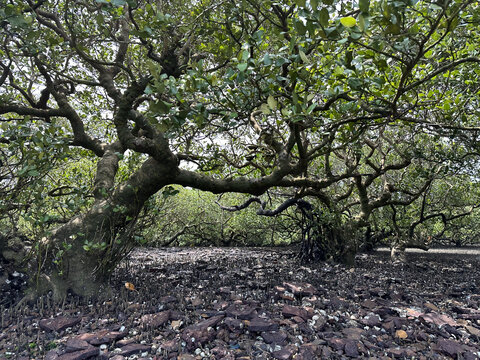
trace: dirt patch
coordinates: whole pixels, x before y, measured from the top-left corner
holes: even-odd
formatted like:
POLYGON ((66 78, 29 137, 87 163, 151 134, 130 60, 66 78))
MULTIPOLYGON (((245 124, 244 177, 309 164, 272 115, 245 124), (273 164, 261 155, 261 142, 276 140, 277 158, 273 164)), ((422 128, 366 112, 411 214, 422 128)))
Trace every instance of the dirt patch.
POLYGON ((47 296, 35 304, 16 310, 2 309, 0 344, 0 358, 49 359, 208 359, 271 359, 420 358, 452 358, 475 359, 480 358, 480 261, 474 256, 456 256, 409 253, 409 264, 391 264, 387 252, 357 256, 355 269, 327 263, 303 265, 296 261, 294 251, 289 249, 237 249, 211 248, 193 249, 177 248, 173 249, 139 249, 118 269, 112 280, 115 295, 95 301, 70 297, 61 304, 53 304, 47 296))

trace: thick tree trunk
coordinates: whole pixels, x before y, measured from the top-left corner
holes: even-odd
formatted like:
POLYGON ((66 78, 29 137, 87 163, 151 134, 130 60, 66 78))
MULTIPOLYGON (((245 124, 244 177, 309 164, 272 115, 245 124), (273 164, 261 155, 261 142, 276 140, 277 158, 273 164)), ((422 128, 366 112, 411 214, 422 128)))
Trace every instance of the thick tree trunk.
POLYGON ((31 292, 33 296, 52 290, 57 299, 62 298, 69 291, 82 296, 94 296, 100 291, 106 291, 107 280, 115 267, 133 247, 132 232, 135 221, 146 200, 164 186, 170 183, 175 175, 175 167, 161 164, 150 158, 142 166, 128 181, 118 186, 116 190, 103 198, 98 198, 89 211, 73 218, 67 223, 55 230, 48 239, 43 239, 41 246, 42 250, 37 253, 44 258, 38 258, 36 263, 38 276, 32 280, 31 292))

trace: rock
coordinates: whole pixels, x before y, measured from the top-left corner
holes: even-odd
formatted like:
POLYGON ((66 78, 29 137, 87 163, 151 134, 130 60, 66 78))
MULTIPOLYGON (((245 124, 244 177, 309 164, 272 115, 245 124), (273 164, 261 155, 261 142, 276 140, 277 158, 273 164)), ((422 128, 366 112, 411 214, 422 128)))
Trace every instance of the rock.
POLYGON ((272 355, 274 359, 283 360, 288 360, 292 358, 294 351, 294 350, 288 347, 283 348, 283 349, 276 351, 273 352, 272 355))
POLYGON ((354 358, 359 356, 357 342, 353 340, 347 340, 345 343, 344 349, 345 355, 349 356, 354 358))
POLYGON ((460 355, 464 352, 463 348, 460 344, 455 341, 447 339, 441 339, 437 342, 436 346, 436 350, 444 354, 452 357, 456 359, 460 355))
POLYGON ((455 320, 447 315, 430 312, 432 313, 424 314, 420 315, 419 318, 428 323, 433 323, 438 326, 441 326, 447 324, 451 326, 459 326, 455 320))
POLYGON ((343 350, 345 346, 346 342, 346 340, 344 339, 333 337, 335 338, 332 338, 328 339, 328 343, 331 347, 337 351, 339 350, 343 350))
POLYGON ((121 355, 116 355, 110 358, 108 359, 111 360, 125 360, 125 357, 121 355))
POLYGON ((177 302, 177 298, 173 296, 169 295, 168 295, 160 298, 160 303, 164 304, 175 303, 177 302))
POLYGON ((173 339, 168 341, 163 342, 160 346, 160 348, 168 352, 178 351, 179 349, 180 341, 177 339, 173 339))
POLYGON ((366 308, 371 309, 369 310, 376 308, 374 307, 378 307, 377 306, 376 302, 370 299, 368 299, 363 302, 362 303, 361 305, 366 308))
POLYGON ((219 323, 223 320, 225 316, 223 315, 219 315, 208 319, 195 324, 191 325, 186 328, 186 330, 191 330, 193 329, 198 330, 202 330, 206 329, 210 327, 213 327, 219 323))
POLYGON ((348 303, 345 301, 336 296, 333 296, 328 304, 328 306, 335 310, 339 310, 348 307, 348 303))
POLYGON ((472 326, 466 325, 465 326, 466 330, 471 334, 476 336, 479 337, 480 337, 480 330, 472 326))
POLYGON ((342 330, 342 332, 348 339, 353 340, 360 340, 362 337, 366 332, 364 329, 358 328, 346 328, 342 330))
POLYGON ((288 305, 284 305, 283 309, 282 310, 282 315, 287 318, 294 317, 300 317, 305 320, 309 319, 310 317, 308 312, 304 309, 297 307, 288 305))
POLYGON ((295 360, 314 360, 318 359, 317 353, 318 351, 318 346, 311 343, 307 343, 302 345, 301 344, 299 352, 295 355, 295 360))
POLYGON ((213 340, 215 338, 216 332, 213 327, 223 320, 224 316, 220 315, 215 317, 205 320, 193 325, 188 326, 182 333, 182 338, 186 343, 188 348, 191 349, 198 345, 202 345, 208 342, 213 340))
POLYGON ((106 329, 102 329, 94 333, 85 333, 77 336, 76 339, 83 340, 89 343, 89 344, 97 346, 103 344, 108 344, 112 343, 117 340, 124 338, 127 334, 126 332, 114 331, 110 331, 106 329))
POLYGON ((405 352, 404 349, 400 348, 389 348, 384 351, 388 354, 387 355, 393 358, 402 358, 405 356, 405 352))
POLYGON ((72 338, 67 341, 65 351, 68 353, 86 349, 91 346, 90 345, 87 341, 76 338, 72 338))
POLYGON ((150 352, 151 348, 151 346, 150 345, 140 344, 129 344, 125 346, 122 349, 121 353, 118 354, 125 357, 127 357, 131 355, 140 353, 145 352, 150 352))
POLYGON ((225 311, 226 315, 229 317, 237 319, 246 320, 251 320, 254 316, 255 308, 248 305, 240 304, 232 304, 232 305, 228 307, 225 311))
POLYGON ((118 347, 123 347, 127 345, 135 342, 136 340, 134 338, 130 338, 128 339, 124 339, 117 341, 116 340, 115 346, 118 347))
POLYGON ((98 347, 90 346, 86 349, 82 350, 63 354, 56 359, 61 360, 79 360, 90 359, 99 355, 99 351, 98 347))
POLYGON ((264 339, 267 344, 272 344, 276 345, 285 346, 287 343, 287 339, 288 337, 286 333, 282 331, 276 331, 272 332, 262 332, 260 336, 264 339))
POLYGON ((266 319, 257 317, 251 320, 248 326, 248 331, 260 332, 277 331, 279 327, 278 324, 269 319, 266 319))
POLYGON ((463 360, 478 360, 478 351, 477 354, 475 354, 472 352, 470 351, 466 351, 468 352, 463 353, 463 360))
POLYGON ((78 324, 82 321, 80 317, 74 317, 70 318, 70 317, 59 316, 54 318, 48 319, 44 319, 40 320, 39 324, 40 328, 46 331, 60 332, 61 331, 78 324))
POLYGON ((317 293, 317 290, 310 284, 297 284, 284 282, 283 284, 287 290, 297 296, 311 296, 317 293))
POLYGON ((427 303, 424 303, 424 307, 425 307, 431 310, 431 311, 438 312, 440 311, 438 307, 433 304, 429 302, 425 302, 427 303))
POLYGON ((314 322, 313 327, 316 329, 314 330, 320 331, 324 328, 327 322, 327 320, 325 317, 318 315, 314 315, 313 320, 314 318, 314 322))
POLYGON ((195 360, 196 358, 196 357, 190 354, 180 354, 177 358, 177 360, 195 360))
POLYGON ((58 359, 59 355, 59 351, 58 349, 54 349, 49 351, 45 354, 44 360, 54 360, 58 359))
POLYGON ((231 330, 229 331, 235 331, 237 332, 243 329, 243 323, 241 320, 235 319, 229 317, 224 320, 224 324, 231 330))
POLYGON ((168 311, 164 311, 159 313, 153 314, 147 314, 142 316, 141 319, 141 323, 146 327, 156 328, 160 327, 169 321, 171 313, 169 310, 168 311))
POLYGON ((361 320, 361 322, 362 324, 367 325, 372 327, 381 325, 382 320, 380 316, 377 314, 370 314, 366 316, 361 320))

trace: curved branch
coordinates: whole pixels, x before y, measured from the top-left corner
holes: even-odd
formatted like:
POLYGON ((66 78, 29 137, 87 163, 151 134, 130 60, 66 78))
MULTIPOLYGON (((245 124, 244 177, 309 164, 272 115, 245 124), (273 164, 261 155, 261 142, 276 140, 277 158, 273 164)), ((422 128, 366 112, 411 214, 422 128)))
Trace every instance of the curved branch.
POLYGON ((300 198, 290 198, 283 202, 280 206, 273 210, 265 210, 266 203, 257 197, 253 197, 248 199, 245 203, 231 207, 227 207, 223 206, 217 201, 216 202, 222 210, 224 210, 232 212, 241 210, 247 208, 250 204, 255 203, 259 203, 260 207, 257 211, 257 215, 268 216, 275 216, 281 213, 293 205, 297 205, 301 209, 311 209, 312 205, 308 202, 300 198))

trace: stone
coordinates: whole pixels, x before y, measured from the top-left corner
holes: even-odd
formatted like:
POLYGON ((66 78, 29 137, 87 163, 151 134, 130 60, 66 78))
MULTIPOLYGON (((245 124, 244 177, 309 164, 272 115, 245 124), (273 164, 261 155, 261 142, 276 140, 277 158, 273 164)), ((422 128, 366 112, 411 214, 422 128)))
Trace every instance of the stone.
POLYGON ((196 358, 196 357, 190 354, 180 354, 177 358, 177 360, 195 360, 196 358))
POLYGON ((276 351, 273 352, 272 355, 274 359, 283 360, 288 360, 292 358, 294 352, 293 349, 292 349, 288 347, 284 347, 283 349, 276 351))
POLYGON ((190 330, 195 329, 201 330, 216 326, 219 323, 223 320, 225 316, 223 315, 218 315, 202 321, 198 323, 191 325, 186 328, 186 330, 190 330))
POLYGON ((162 326, 169 321, 171 313, 169 310, 168 311, 164 311, 159 313, 153 314, 147 314, 142 316, 141 319, 141 323, 146 327, 157 328, 162 326))
POLYGON ((261 336, 267 344, 272 344, 276 345, 285 346, 287 343, 287 339, 288 337, 286 333, 282 331, 275 331, 273 332, 263 332, 262 331, 261 336))
POLYGON ((317 293, 317 290, 310 284, 297 284, 284 282, 283 284, 286 289, 292 293, 297 296, 312 296, 317 293))
POLYGON ((91 346, 90 345, 87 341, 76 338, 72 338, 67 341, 65 351, 68 353, 86 349, 91 346))
POLYGON ((220 315, 211 318, 189 326, 184 330, 182 334, 182 338, 186 343, 188 348, 191 349, 198 345, 202 345, 208 342, 213 340, 215 338, 216 332, 213 327, 223 320, 224 316, 220 315))
POLYGON ((455 341, 446 339, 441 339, 437 342, 436 347, 436 349, 440 352, 451 357, 456 358, 464 352, 463 348, 460 344, 455 341))
POLYGON ((466 329, 469 333, 478 337, 480 337, 480 330, 472 326, 466 325, 465 327, 466 329))
POLYGON ((378 314, 370 314, 366 316, 361 320, 361 322, 362 324, 367 325, 372 327, 381 325, 381 322, 382 320, 378 314))
POLYGON ((315 345, 311 343, 307 343, 302 345, 301 346, 298 353, 296 354, 295 359, 296 360, 314 360, 318 359, 318 355, 317 357, 316 353, 318 350, 318 346, 315 345))
POLYGON ((345 354, 350 357, 352 357, 354 358, 359 356, 357 342, 353 340, 347 340, 345 343, 344 350, 345 354))
POLYGON ((224 324, 231 330, 229 331, 240 331, 244 326, 242 321, 237 319, 234 319, 229 317, 224 320, 224 324))
POLYGON ((346 340, 344 339, 333 337, 335 338, 332 338, 328 339, 328 343, 330 346, 331 347, 337 351, 339 350, 343 350, 345 346, 346 342, 346 340))
POLYGON ((458 326, 457 322, 452 318, 448 316, 448 315, 431 312, 432 313, 424 314, 420 315, 419 318, 428 323, 433 323, 438 326, 441 326, 447 324, 451 326, 458 326))
POLYGON ((160 345, 160 348, 168 352, 178 351, 180 342, 178 339, 171 339, 173 340, 166 341, 160 345))
POLYGON ((89 344, 97 346, 103 344, 108 344, 112 343, 117 340, 124 338, 127 334, 126 332, 114 331, 110 331, 106 329, 102 329, 94 333, 85 333, 77 336, 76 339, 83 340, 89 343, 89 344))
POLYGON ((116 342, 115 345, 117 347, 123 347, 127 345, 135 342, 136 340, 134 338, 131 338, 127 339, 123 339, 116 342))
POLYGON ((348 339, 353 340, 360 340, 362 337, 363 334, 364 336, 366 332, 364 329, 360 328, 355 328, 351 327, 353 328, 346 328, 342 330, 342 332, 348 339))
POLYGON ((54 332, 58 332, 70 327, 77 325, 81 322, 81 317, 75 317, 71 318, 69 317, 59 316, 54 318, 48 319, 44 319, 40 320, 39 324, 40 328, 46 331, 54 332))
POLYGON ((99 351, 98 347, 90 346, 86 349, 74 352, 66 353, 62 355, 57 358, 59 360, 81 360, 90 359, 99 355, 99 351))
POLYGON ((424 303, 424 307, 425 307, 431 310, 431 311, 438 312, 441 310, 436 306, 433 304, 429 302, 425 302, 427 303, 424 303))
POLYGON ((282 315, 287 318, 294 317, 298 316, 306 320, 310 318, 309 313, 304 309, 297 307, 288 305, 284 305, 283 309, 282 310, 282 315))
POLYGON ((376 307, 377 306, 376 302, 370 299, 368 299, 363 302, 362 303, 361 305, 366 308, 370 309, 370 310, 376 307))
POLYGON ((123 347, 121 353, 118 355, 121 355, 125 357, 127 357, 131 355, 140 353, 144 352, 148 352, 152 349, 150 345, 140 344, 129 344, 123 347))
POLYGON ((248 305, 240 304, 232 304, 232 305, 228 307, 225 311, 226 315, 229 317, 237 319, 246 320, 250 320, 254 317, 255 313, 255 308, 248 305))
POLYGON ((173 296, 169 295, 168 295, 160 298, 160 303, 165 304, 171 303, 175 303, 177 302, 177 298, 173 296))
POLYGON ((404 349, 400 348, 389 348, 385 350, 386 354, 393 358, 403 358, 405 355, 405 353, 404 349))
POLYGON ((260 332, 277 331, 279 327, 278 324, 269 319, 266 319, 257 317, 251 320, 248 326, 248 331, 260 332))

